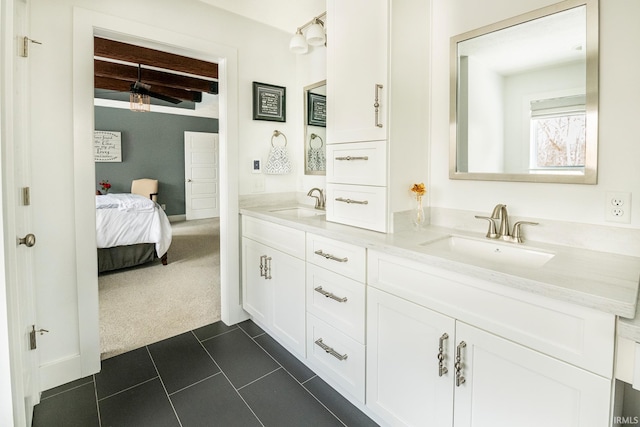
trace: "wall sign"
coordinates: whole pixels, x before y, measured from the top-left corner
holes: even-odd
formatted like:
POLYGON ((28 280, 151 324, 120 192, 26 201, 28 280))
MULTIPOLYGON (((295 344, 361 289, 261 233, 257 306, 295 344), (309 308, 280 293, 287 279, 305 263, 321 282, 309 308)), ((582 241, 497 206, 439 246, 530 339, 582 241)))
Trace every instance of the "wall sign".
POLYGON ((326 127, 326 96, 324 95, 307 92, 308 100, 307 99, 308 106, 308 123, 306 124, 317 126, 326 127))
POLYGON ((253 82, 253 120, 262 120, 282 122, 286 122, 286 88, 257 82, 253 82))
POLYGON ((94 131, 94 154, 95 162, 122 162, 121 137, 121 132, 111 131, 94 131))

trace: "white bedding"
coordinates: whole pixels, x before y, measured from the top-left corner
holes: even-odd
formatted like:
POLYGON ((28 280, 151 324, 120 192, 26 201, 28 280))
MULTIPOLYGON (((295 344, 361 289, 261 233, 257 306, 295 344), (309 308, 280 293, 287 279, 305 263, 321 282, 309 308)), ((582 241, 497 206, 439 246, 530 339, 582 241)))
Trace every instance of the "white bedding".
POLYGON ((172 237, 171 225, 165 213, 157 203, 143 196, 126 193, 118 194, 96 195, 96 226, 97 248, 105 248, 142 243, 155 243, 156 254, 160 257, 166 253, 171 243, 172 237))

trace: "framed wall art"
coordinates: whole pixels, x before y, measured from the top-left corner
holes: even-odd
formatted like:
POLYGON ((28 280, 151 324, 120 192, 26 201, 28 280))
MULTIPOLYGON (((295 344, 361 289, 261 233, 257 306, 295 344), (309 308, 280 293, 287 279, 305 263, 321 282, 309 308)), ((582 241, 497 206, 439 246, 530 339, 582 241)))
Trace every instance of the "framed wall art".
POLYGON ((286 89, 287 88, 258 82, 253 82, 253 120, 261 120, 281 122, 286 122, 286 89))
POLYGON ((308 92, 307 94, 308 98, 307 102, 308 108, 308 125, 318 126, 322 127, 326 127, 326 96, 324 95, 308 92))

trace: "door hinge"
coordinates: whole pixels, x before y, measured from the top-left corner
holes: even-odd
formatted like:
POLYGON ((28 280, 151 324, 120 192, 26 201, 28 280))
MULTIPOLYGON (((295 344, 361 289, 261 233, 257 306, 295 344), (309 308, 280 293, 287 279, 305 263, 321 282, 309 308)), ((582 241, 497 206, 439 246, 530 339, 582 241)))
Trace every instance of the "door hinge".
POLYGON ((23 206, 30 206, 30 187, 23 187, 22 190, 22 200, 23 206))
POLYGON ((29 333, 29 340, 30 350, 33 350, 37 348, 36 335, 39 332, 41 336, 42 335, 46 332, 50 332, 48 330, 42 329, 37 330, 35 329, 35 325, 32 325, 32 329, 29 333))
POLYGON ((20 54, 21 57, 28 57, 29 53, 29 42, 41 45, 42 43, 38 41, 28 38, 30 37, 24 36, 22 39, 22 48, 20 54))

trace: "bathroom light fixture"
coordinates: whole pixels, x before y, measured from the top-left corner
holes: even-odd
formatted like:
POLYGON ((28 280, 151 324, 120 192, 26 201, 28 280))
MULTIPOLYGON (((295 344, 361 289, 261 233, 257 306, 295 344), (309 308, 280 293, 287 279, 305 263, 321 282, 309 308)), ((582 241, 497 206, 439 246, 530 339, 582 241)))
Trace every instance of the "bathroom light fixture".
POLYGON ((314 46, 320 46, 327 43, 326 42, 324 27, 324 21, 321 20, 326 17, 326 11, 298 28, 295 34, 292 38, 289 46, 292 53, 299 54, 303 54, 307 53, 309 45, 314 46), (302 31, 308 27, 309 27, 306 32, 306 38, 302 31))

